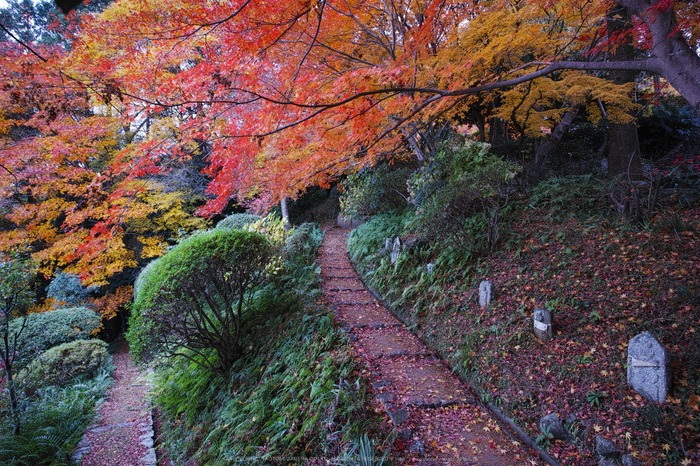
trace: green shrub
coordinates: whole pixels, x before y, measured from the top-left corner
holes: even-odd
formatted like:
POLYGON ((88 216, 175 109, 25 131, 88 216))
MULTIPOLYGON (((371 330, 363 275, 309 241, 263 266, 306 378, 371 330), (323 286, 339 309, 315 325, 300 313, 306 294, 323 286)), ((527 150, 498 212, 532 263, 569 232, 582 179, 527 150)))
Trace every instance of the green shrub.
POLYGON ((320 271, 315 261, 317 251, 323 239, 323 235, 316 224, 305 223, 293 230, 292 234, 286 241, 282 251, 282 256, 284 260, 284 267, 280 274, 275 276, 275 286, 287 291, 292 291, 308 303, 322 294, 318 286, 320 271))
POLYGON ((348 250, 353 261, 360 264, 383 249, 387 238, 393 238, 405 234, 405 225, 416 215, 411 211, 403 211, 397 210, 395 211, 375 216, 352 231, 348 236, 348 250))
POLYGON ((157 369, 155 380, 155 400, 162 409, 167 420, 165 443, 170 446, 171 457, 178 463, 193 460, 198 464, 273 464, 277 458, 291 455, 302 458, 332 457, 338 455, 338 449, 367 428, 363 421, 368 406, 349 349, 349 343, 340 330, 334 326, 331 314, 327 311, 308 313, 299 307, 292 311, 261 313, 248 323, 256 328, 256 333, 247 332, 244 337, 245 345, 253 348, 241 357, 227 374, 217 373, 196 364, 181 359, 170 366, 157 369))
POLYGON ((317 224, 305 223, 293 229, 293 233, 286 240, 283 250, 283 254, 287 262, 309 265, 314 262, 316 253, 324 237, 317 224))
POLYGON ((238 213, 236 214, 232 214, 228 216, 219 222, 216 226, 217 229, 242 229, 247 225, 254 222, 259 221, 262 217, 253 214, 243 213, 238 213))
POLYGON ((54 300, 54 308, 75 307, 83 306, 87 301, 90 291, 83 286, 77 275, 59 272, 51 281, 47 290, 47 298, 54 300))
POLYGON ((467 141, 463 146, 448 145, 436 157, 432 157, 420 170, 415 173, 410 182, 411 199, 418 207, 414 224, 414 228, 424 234, 471 251, 493 249, 499 238, 499 217, 509 200, 508 182, 519 170, 518 166, 499 157, 489 154, 490 145, 467 141))
MULTIPOLYGON (((22 432, 14 436, 7 426, 0 424, 0 464, 19 466, 54 465, 65 465, 72 464, 71 457, 86 428, 94 421, 95 403, 103 398, 112 381, 107 373, 99 373, 96 377, 64 388, 51 386, 37 392, 37 398, 22 408, 22 432)), ((0 416, 4 414, 0 407, 0 416)))
MULTIPOLYGON (((26 326, 18 341, 18 355, 17 362, 24 366, 41 353, 55 346, 77 340, 90 339, 100 327, 100 317, 96 312, 84 307, 66 308, 40 313, 28 314, 26 321, 26 326)), ((17 319, 10 323, 11 332, 18 330, 22 324, 21 320, 17 319)))
POLYGON ((411 170, 407 168, 394 169, 385 164, 376 167, 364 169, 356 174, 350 175, 342 184, 344 191, 340 201, 341 213, 347 216, 371 216, 407 206, 408 191, 407 186, 407 180, 411 174, 411 170))
POLYGON ((553 177, 542 181, 533 189, 529 201, 529 205, 534 208, 542 208, 547 210, 554 220, 560 221, 578 215, 593 215, 600 212, 609 205, 605 182, 593 174, 553 177))
POLYGON ((258 286, 264 281, 272 254, 270 242, 261 234, 239 230, 216 229, 197 234, 185 240, 157 261, 144 279, 134 305, 127 335, 134 357, 142 360, 158 353, 168 356, 186 356, 182 349, 188 349, 202 356, 202 361, 212 368, 229 369, 242 352, 240 341, 244 316, 249 310, 250 299, 258 286), (212 360, 209 350, 214 350, 219 361, 212 360))
POLYGON ((55 385, 61 387, 66 387, 79 377, 84 378, 91 378, 97 375, 100 371, 111 372, 113 368, 111 357, 107 351, 107 344, 100 340, 94 339, 90 340, 80 340, 62 344, 52 348, 33 360, 31 364, 18 375, 18 382, 29 395, 34 394, 38 389, 48 386, 55 385))
POLYGON ((144 266, 140 271, 134 283, 133 289, 134 299, 135 301, 142 288, 147 276, 155 266, 160 258, 156 258, 144 266))
POLYGON ((280 249, 284 246, 286 239, 292 235, 293 231, 289 228, 289 224, 275 213, 273 212, 264 217, 259 219, 244 226, 242 230, 260 233, 264 235, 270 242, 273 248, 280 249))
POLYGON ((21 339, 26 329, 28 308, 33 303, 34 295, 32 284, 36 273, 35 264, 30 260, 24 260, 17 254, 12 261, 0 262, 0 366, 4 373, 0 378, 9 396, 10 417, 12 421, 14 435, 19 435, 21 427, 19 400, 19 394, 15 387, 13 377, 16 370, 14 366, 18 363, 16 354, 18 350, 23 349, 23 343, 21 339))

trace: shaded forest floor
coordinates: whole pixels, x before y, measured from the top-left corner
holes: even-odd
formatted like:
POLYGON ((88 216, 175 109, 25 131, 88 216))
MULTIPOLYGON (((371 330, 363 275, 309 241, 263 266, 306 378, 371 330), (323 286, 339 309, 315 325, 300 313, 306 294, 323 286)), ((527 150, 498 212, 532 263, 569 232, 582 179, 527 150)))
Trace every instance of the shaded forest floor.
MULTIPOLYGON (((464 261, 456 255, 434 248, 408 252, 392 266, 378 241, 377 252, 354 258, 357 267, 362 270, 369 285, 378 290, 426 343, 448 360, 456 372, 481 391, 481 398, 506 412, 562 464, 598 464, 594 437, 601 435, 644 464, 698 464, 700 454, 700 207, 680 210, 668 205, 647 228, 631 228, 615 217, 556 216, 554 210, 527 208, 509 224, 499 251, 477 261, 464 261), (673 383, 665 403, 651 403, 626 384, 627 346, 630 338, 648 330, 673 354, 673 383), (541 418, 551 412, 571 421, 570 430, 577 440, 568 442, 546 438, 538 425, 541 418), (538 305, 553 311, 554 339, 543 343, 531 335, 533 311, 538 305), (488 279, 494 284, 495 298, 486 310, 478 305, 479 282, 488 279), (432 275, 424 270, 429 261, 437 264, 432 275)), ((371 220, 353 233, 358 237, 372 236, 371 220)))

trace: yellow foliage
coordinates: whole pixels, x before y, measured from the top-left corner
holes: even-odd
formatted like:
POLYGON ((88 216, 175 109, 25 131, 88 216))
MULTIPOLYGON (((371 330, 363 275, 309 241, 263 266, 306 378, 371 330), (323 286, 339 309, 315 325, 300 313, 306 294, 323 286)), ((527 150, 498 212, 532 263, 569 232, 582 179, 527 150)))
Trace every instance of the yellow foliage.
POLYGON ((100 314, 102 323, 116 316, 120 309, 122 308, 130 302, 133 296, 133 286, 123 286, 116 289, 115 292, 104 296, 100 298, 91 298, 90 301, 95 310, 100 314))
POLYGON ((159 236, 148 237, 140 236, 139 235, 138 239, 143 245, 140 256, 143 259, 162 256, 165 252, 167 247, 167 244, 163 242, 163 238, 159 236))

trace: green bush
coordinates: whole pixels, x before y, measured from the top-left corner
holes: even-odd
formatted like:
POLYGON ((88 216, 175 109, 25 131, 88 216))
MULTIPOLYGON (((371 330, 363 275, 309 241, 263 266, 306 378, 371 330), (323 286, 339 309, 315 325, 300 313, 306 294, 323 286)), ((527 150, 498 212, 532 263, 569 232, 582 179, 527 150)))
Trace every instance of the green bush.
POLYGON ((140 271, 134 283, 133 290, 134 297, 134 301, 136 300, 139 294, 148 275, 155 266, 160 258, 156 258, 144 266, 140 271))
POLYGON ((21 428, 19 401, 19 394, 15 387, 14 378, 17 362, 17 350, 24 348, 20 340, 26 328, 28 307, 32 304, 34 297, 33 282, 36 272, 35 264, 30 260, 24 260, 17 254, 12 260, 0 263, 0 367, 4 373, 0 377, 8 396, 10 415, 12 422, 14 435, 19 435, 21 428))
POLYGON ((291 236, 286 239, 283 250, 283 254, 287 261, 293 263, 302 263, 305 265, 309 265, 315 261, 316 252, 322 241, 323 237, 322 233, 316 224, 309 223, 305 223, 294 229, 291 236))
POLYGON ((411 211, 402 211, 395 211, 375 216, 352 231, 348 237, 348 250, 353 261, 361 264, 383 249, 387 238, 393 238, 405 234, 405 225, 416 215, 411 211))
POLYGON ((490 145, 468 141, 462 146, 447 145, 436 157, 431 158, 420 170, 415 173, 410 182, 411 199, 418 207, 414 224, 415 229, 424 234, 471 251, 479 251, 485 249, 493 249, 499 238, 499 217, 509 200, 508 182, 519 170, 518 166, 497 156, 489 154, 490 145))
POLYGON ((32 395, 39 389, 48 386, 55 385, 61 387, 66 387, 79 377, 84 378, 92 378, 100 372, 113 372, 111 357, 107 351, 107 344, 100 340, 93 339, 91 340, 80 340, 55 346, 33 360, 31 364, 18 375, 18 384, 23 387, 25 393, 32 395))
POLYGON ((261 234, 239 230, 216 229, 197 234, 183 241, 156 262, 144 279, 134 305, 127 335, 134 357, 142 360, 158 353, 168 356, 186 356, 182 349, 188 349, 202 356, 202 361, 212 368, 229 369, 242 352, 240 341, 244 316, 249 310, 250 300, 258 286, 265 280, 272 253, 269 240, 261 234), (219 361, 212 360, 209 350, 214 350, 219 361))
POLYGON ((86 303, 89 296, 89 290, 84 287, 77 275, 59 272, 51 281, 47 290, 47 298, 54 300, 54 308, 73 307, 78 307, 82 306, 86 303))
MULTIPOLYGON (((26 319, 26 327, 18 340, 18 355, 17 362, 21 365, 26 365, 33 359, 43 352, 55 346, 77 340, 90 339, 100 327, 100 318, 98 313, 85 307, 67 308, 40 313, 29 314, 26 319)), ((16 319, 9 324, 12 332, 18 331, 22 324, 21 319, 16 319)))
POLYGON ((245 345, 251 348, 238 360, 227 374, 217 373, 196 364, 181 359, 155 372, 155 400, 162 408, 167 421, 164 443, 169 446, 171 456, 178 464, 193 460, 198 464, 276 464, 274 459, 291 455, 303 458, 335 457, 342 446, 369 427, 364 422, 368 405, 350 353, 349 343, 340 330, 333 325, 332 315, 327 311, 306 314, 302 306, 292 311, 261 313, 248 323, 256 329, 255 333, 247 332, 244 336, 245 345))
POLYGON ((253 214, 243 213, 239 213, 237 214, 232 214, 228 216, 219 222, 216 226, 217 229, 243 229, 247 225, 255 222, 261 220, 262 217, 253 214))
MULTIPOLYGON (((17 466, 56 465, 72 465, 71 457, 86 428, 94 421, 95 403, 102 398, 111 384, 111 379, 107 373, 101 373, 92 379, 73 384, 65 388, 51 386, 37 392, 37 397, 22 408, 22 429, 20 434, 13 436, 9 426, 0 424, 0 464, 17 466)), ((0 416, 5 415, 0 407, 0 416)))
POLYGON ((606 183, 593 174, 554 177, 541 181, 532 191, 529 200, 529 205, 534 208, 541 208, 546 209, 554 220, 561 221, 581 214, 590 216, 600 212, 610 204, 606 191, 606 183))
POLYGON ((356 174, 350 175, 342 184, 344 191, 340 201, 341 213, 346 216, 371 216, 407 206, 408 191, 407 186, 407 180, 411 174, 411 170, 407 168, 394 169, 385 164, 376 167, 364 169, 356 174))
POLYGON ((281 254, 284 259, 284 269, 274 277, 274 286, 287 291, 293 291, 303 300, 308 303, 319 296, 321 292, 318 285, 320 270, 316 265, 315 259, 317 251, 323 239, 323 235, 316 224, 305 223, 293 230, 291 236, 287 238, 281 254))

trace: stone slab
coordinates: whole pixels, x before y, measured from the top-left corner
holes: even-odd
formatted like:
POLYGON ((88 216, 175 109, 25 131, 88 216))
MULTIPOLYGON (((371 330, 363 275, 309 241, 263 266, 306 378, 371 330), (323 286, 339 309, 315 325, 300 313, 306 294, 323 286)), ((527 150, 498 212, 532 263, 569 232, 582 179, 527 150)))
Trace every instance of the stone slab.
POLYGON ((359 343, 366 354, 376 356, 381 355, 385 357, 392 357, 395 355, 414 355, 418 354, 422 355, 426 353, 427 349, 417 338, 404 328, 400 327, 387 327, 379 329, 374 329, 367 331, 360 331, 357 333, 359 343))
POLYGON ((670 352, 648 331, 635 336, 631 339, 628 346, 627 369, 627 381, 635 390, 647 398, 657 402, 665 401, 670 386, 672 370, 670 352))
POLYGON ((375 304, 367 305, 338 305, 337 317, 352 326, 364 325, 368 326, 374 324, 383 324, 387 326, 401 325, 400 321, 379 305, 375 304))
POLYGON ((443 406, 452 403, 466 403, 473 399, 456 376, 449 371, 445 366, 429 357, 399 357, 390 364, 378 366, 382 380, 389 382, 389 392, 396 394, 396 406, 415 406, 419 407, 436 406, 443 406))

